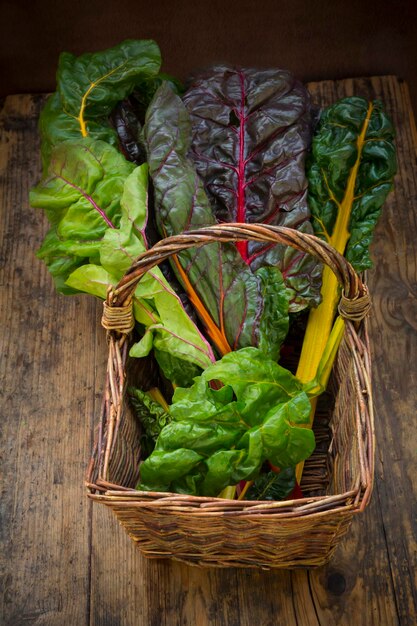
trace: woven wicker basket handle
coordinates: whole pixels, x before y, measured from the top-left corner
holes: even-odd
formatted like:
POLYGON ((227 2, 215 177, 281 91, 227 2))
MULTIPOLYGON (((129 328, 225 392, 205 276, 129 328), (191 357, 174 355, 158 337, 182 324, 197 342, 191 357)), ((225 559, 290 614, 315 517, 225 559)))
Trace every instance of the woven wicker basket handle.
POLYGON ((199 247, 212 242, 234 242, 246 240, 282 244, 312 255, 331 268, 343 289, 338 311, 344 318, 359 321, 365 317, 371 306, 366 286, 346 259, 331 246, 317 237, 290 228, 256 224, 227 223, 203 228, 163 239, 138 257, 115 288, 110 289, 105 303, 102 324, 106 329, 128 334, 133 327, 134 321, 131 309, 132 296, 139 281, 146 272, 169 257, 191 247, 199 247))

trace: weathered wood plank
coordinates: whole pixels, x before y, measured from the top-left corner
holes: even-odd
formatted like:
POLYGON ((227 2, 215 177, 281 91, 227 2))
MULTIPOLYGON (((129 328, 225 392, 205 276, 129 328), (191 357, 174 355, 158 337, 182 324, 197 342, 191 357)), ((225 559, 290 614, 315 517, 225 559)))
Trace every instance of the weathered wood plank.
POLYGON ((6 626, 33 624, 57 626, 86 623, 89 610, 89 507, 82 487, 87 452, 91 442, 91 425, 94 402, 95 366, 93 325, 96 321, 96 304, 89 298, 67 298, 56 295, 45 266, 33 256, 47 227, 42 213, 29 208, 28 191, 40 176, 37 122, 41 101, 40 97, 20 96, 7 98, 0 119, 0 175, 1 249, 0 292, 1 329, 0 338, 1 451, 3 474, 1 508, 1 542, 2 597, 0 623, 6 626))
POLYGON ((353 530, 343 543, 334 560, 324 571, 311 574, 312 588, 319 601, 321 624, 337 615, 337 624, 350 624, 354 613, 346 610, 351 603, 352 609, 361 601, 368 609, 355 616, 355 624, 415 624, 417 620, 416 585, 416 485, 411 476, 417 443, 415 427, 417 342, 416 264, 417 202, 416 135, 406 85, 393 77, 336 82, 328 81, 314 85, 313 90, 321 100, 353 94, 382 99, 393 120, 397 133, 398 172, 395 182, 395 193, 390 194, 377 228, 372 249, 374 268, 369 274, 369 285, 374 303, 371 327, 377 444, 375 489, 372 506, 353 526, 353 530), (335 598, 328 584, 334 575, 333 583, 338 590, 335 598))
POLYGON ((410 110, 410 102, 405 84, 392 84, 382 89, 382 97, 390 101, 394 122, 398 130, 397 150, 399 165, 399 173, 396 183, 396 193, 387 207, 376 234, 375 257, 375 268, 370 285, 375 291, 372 331, 374 339, 374 373, 379 450, 377 468, 377 496, 383 513, 383 522, 388 548, 390 565, 398 609, 400 623, 409 625, 417 623, 417 557, 416 546, 417 524, 417 492, 414 468, 417 447, 416 419, 417 395, 417 248, 416 244, 417 222, 417 184, 415 127, 410 129, 406 115, 410 110), (401 119, 400 111, 404 111, 404 119, 401 119))

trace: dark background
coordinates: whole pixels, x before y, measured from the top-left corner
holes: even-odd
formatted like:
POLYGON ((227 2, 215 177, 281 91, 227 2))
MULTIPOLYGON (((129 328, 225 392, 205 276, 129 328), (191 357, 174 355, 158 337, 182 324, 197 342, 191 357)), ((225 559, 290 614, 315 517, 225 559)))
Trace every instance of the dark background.
POLYGON ((55 86, 55 73, 59 52, 65 49, 76 54, 108 48, 126 38, 154 38, 160 45, 164 62, 163 69, 183 79, 194 69, 220 61, 249 66, 271 66, 290 69, 303 81, 387 74, 395 74, 409 82, 414 110, 417 111, 417 1, 332 0, 222 0, 122 0, 0 1, 0 96, 15 93, 52 91, 55 86))

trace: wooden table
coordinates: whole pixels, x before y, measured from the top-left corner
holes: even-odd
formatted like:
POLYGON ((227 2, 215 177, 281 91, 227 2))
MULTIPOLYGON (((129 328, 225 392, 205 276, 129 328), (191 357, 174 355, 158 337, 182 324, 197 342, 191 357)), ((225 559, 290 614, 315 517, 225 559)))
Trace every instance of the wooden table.
POLYGON ((351 94, 383 98, 397 129, 399 172, 376 233, 373 251, 375 266, 368 279, 374 302, 372 325, 377 446, 375 488, 371 505, 353 524, 329 566, 312 571, 204 570, 169 561, 149 562, 143 559, 107 509, 87 502, 83 482, 104 380, 106 349, 104 333, 99 325, 100 305, 89 296, 67 297, 57 295, 45 267, 34 256, 48 225, 42 213, 28 206, 28 190, 40 177, 37 122, 42 96, 10 96, 4 101, 0 117, 1 276, 0 280, 2 433, 1 445, 3 476, 1 505, 2 521, 2 625, 95 626, 117 626, 294 625, 383 626, 416 624, 416 531, 415 504, 417 479, 415 470, 417 387, 417 211, 416 134, 406 84, 393 77, 311 83, 311 90, 322 105, 351 94))

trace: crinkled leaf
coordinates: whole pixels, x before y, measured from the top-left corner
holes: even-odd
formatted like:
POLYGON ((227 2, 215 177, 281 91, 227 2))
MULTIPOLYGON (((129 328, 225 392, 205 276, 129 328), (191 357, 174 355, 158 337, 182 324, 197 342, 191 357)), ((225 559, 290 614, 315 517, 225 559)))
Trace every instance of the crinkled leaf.
POLYGON ((108 227, 117 227, 120 219, 120 200, 125 180, 135 167, 127 162, 115 148, 102 141, 87 139, 83 141, 65 141, 54 149, 48 169, 40 182, 30 193, 31 206, 44 208, 50 222, 57 225, 59 236, 68 241, 89 242, 93 239, 101 239, 108 227))
POLYGON ((201 486, 201 491, 202 495, 210 496, 219 495, 222 490, 229 485, 235 484, 241 480, 248 479, 259 470, 261 463, 261 448, 255 448, 256 453, 251 459, 250 468, 247 458, 246 452, 242 450, 219 450, 209 457, 206 463, 207 471, 201 486), (244 463, 245 471, 240 471, 241 463, 244 463))
POLYGON ((345 255, 359 272, 371 266, 369 247, 375 225, 380 214, 382 205, 391 189, 396 168, 396 158, 394 142, 394 130, 392 124, 379 101, 370 102, 360 97, 350 97, 339 101, 325 110, 322 115, 319 126, 313 140, 312 155, 308 165, 309 191, 309 202, 314 219, 314 226, 317 234, 329 239, 332 244, 340 236, 334 232, 337 217, 340 212, 346 213, 347 219, 348 241, 345 255))
POLYGON ((147 220, 147 194, 148 178, 147 165, 143 164, 142 166, 135 168, 125 181, 120 202, 120 216, 119 227, 114 229, 108 228, 103 237, 100 249, 100 261, 103 267, 118 273, 121 277, 140 254, 146 250, 146 238, 144 232, 147 220))
POLYGON ((170 463, 176 462, 175 477, 165 489, 175 491, 178 487, 183 493, 186 488, 202 495, 216 495, 229 484, 235 484, 241 480, 250 480, 257 476, 265 459, 281 467, 291 466, 308 457, 314 449, 314 436, 312 430, 302 427, 309 422, 310 402, 301 385, 292 374, 267 358, 258 348, 245 348, 226 355, 219 361, 207 368, 189 389, 176 389, 170 411, 173 422, 162 430, 156 445, 157 456, 152 455, 141 465, 141 480, 139 488, 146 490, 154 490, 164 483, 170 471, 170 463), (201 456, 192 467, 185 461, 181 468, 181 455, 171 457, 172 453, 178 451, 190 450, 201 456), (212 380, 224 382, 225 387, 215 391, 210 384, 212 380), (163 474, 158 473, 163 466, 163 474))
POLYGON ((175 390, 173 403, 170 409, 175 420, 179 421, 186 420, 210 421, 213 417, 218 421, 234 421, 239 422, 241 418, 241 412, 245 405, 233 401, 234 392, 232 386, 226 385, 218 391, 211 388, 203 374, 196 379, 193 385, 188 388, 183 388, 179 387, 175 390))
POLYGON ((286 499, 294 489, 296 483, 295 470, 292 466, 283 469, 278 473, 271 471, 266 473, 262 473, 253 483, 246 493, 245 500, 259 501, 266 500, 277 501, 286 499))
POLYGON ((133 91, 135 85, 147 78, 157 76, 161 62, 161 56, 157 44, 150 40, 126 40, 114 47, 100 52, 87 53, 77 57, 68 52, 63 52, 59 59, 57 75, 58 91, 61 98, 62 107, 68 115, 72 115, 77 119, 82 135, 87 137, 88 133, 89 120, 106 118, 117 103, 133 91))
POLYGON ((84 54, 78 57, 66 52, 61 54, 57 74, 57 92, 50 97, 40 116, 40 129, 42 140, 41 150, 44 168, 48 165, 52 148, 67 139, 80 139, 87 136, 117 145, 117 135, 108 118, 116 103, 131 93, 137 84, 146 85, 147 80, 152 83, 159 70, 161 61, 158 46, 154 41, 128 40, 112 48, 104 51, 84 54))
POLYGON ((245 427, 237 425, 230 425, 226 423, 177 422, 173 421, 167 427, 162 430, 158 438, 156 450, 174 450, 178 448, 188 448, 192 449, 200 454, 207 456, 212 454, 220 448, 227 448, 233 446, 243 433, 245 427))
MULTIPOLYGON (((234 246, 230 244, 224 245, 213 243, 200 248, 193 248, 182 252, 173 258, 173 266, 192 303, 206 327, 207 332, 221 354, 249 345, 257 345, 265 328, 261 323, 264 312, 264 304, 260 280, 243 261, 234 246)), ((216 223, 208 200, 194 167, 186 156, 190 143, 190 120, 184 105, 166 83, 157 92, 148 110, 145 126, 145 137, 148 149, 150 173, 153 179, 158 226, 162 236, 175 234, 216 223)), ((270 337, 271 343, 278 338, 270 337)))
MULTIPOLYGON (((44 170, 47 169, 50 159, 52 149, 63 141, 70 140, 80 140, 82 136, 80 130, 80 126, 78 120, 63 110, 60 98, 59 93, 55 91, 48 99, 40 114, 39 123, 39 129, 42 141, 41 144, 41 153, 44 170)), ((89 123, 89 136, 95 139, 102 140, 112 145, 117 146, 117 136, 115 131, 107 120, 91 120, 89 123)))
POLYGON ((172 451, 156 450, 141 464, 141 482, 137 488, 149 490, 144 485, 152 484, 152 490, 159 491, 168 491, 171 482, 181 478, 193 469, 204 457, 192 450, 180 448, 172 451), (151 481, 154 481, 157 476, 157 483, 151 481))
MULTIPOLYGON (((265 223, 299 229, 303 225, 304 230, 311 232, 307 202, 307 183, 305 173, 305 156, 310 143, 310 99, 306 88, 287 71, 275 69, 263 70, 217 66, 195 77, 183 97, 192 121, 192 141, 189 153, 202 179, 218 222, 265 223)), ((299 253, 288 258, 286 247, 257 242, 239 242, 237 246, 244 260, 255 269, 264 265, 276 265, 281 269, 292 292, 291 311, 319 302, 321 268, 314 258, 299 253), (311 275, 307 288, 296 280, 297 272, 311 275)))
POLYGON ((143 431, 141 437, 141 444, 142 450, 147 457, 154 449, 156 440, 164 426, 171 422, 171 416, 159 403, 154 401, 147 393, 139 389, 132 387, 128 389, 130 401, 140 421, 143 431))
POLYGON ((121 215, 120 199, 126 178, 135 167, 126 161, 115 148, 102 141, 86 139, 83 141, 75 141, 69 140, 58 145, 52 152, 48 168, 39 184, 30 192, 30 199, 32 206, 44 209, 52 226, 38 253, 48 266, 56 263, 57 259, 63 256, 72 261, 60 265, 60 273, 55 272, 55 278, 59 278, 62 284, 75 267, 83 264, 94 258, 98 260, 98 256, 103 237, 109 228, 117 228, 121 215))
MULTIPOLYGON (((160 350, 156 348, 154 350, 155 357, 161 369, 166 377, 175 385, 180 385, 186 387, 190 386, 193 382, 193 379, 201 373, 201 367, 199 367, 194 363, 179 358, 172 353, 165 350, 160 350)), ((156 344, 162 345, 157 338, 156 344)))
POLYGON ((57 291, 66 295, 76 294, 78 290, 69 286, 66 281, 69 275, 80 266, 80 258, 71 252, 75 247, 78 252, 78 246, 74 246, 72 242, 66 242, 59 239, 56 232, 55 226, 50 229, 37 253, 37 257, 44 260, 54 280, 57 291))
POLYGON ((70 53, 64 51, 60 56, 57 74, 58 89, 63 107, 70 114, 77 118, 82 130, 82 124, 86 122, 86 131, 88 135, 88 124, 86 120, 102 118, 108 115, 116 104, 134 90, 135 85, 145 78, 153 77, 158 74, 161 62, 160 52, 156 42, 149 40, 127 40, 114 47, 103 51, 83 54, 77 57, 70 53))
POLYGON ((300 428, 299 424, 309 423, 305 416, 309 416, 311 406, 307 393, 301 392, 296 396, 270 410, 265 417, 260 428, 265 457, 274 465, 280 467, 295 465, 309 456, 314 447, 314 435, 310 429, 300 428), (307 455, 303 456, 307 447, 309 451, 307 455))
MULTIPOLYGON (((285 402, 303 392, 303 386, 290 372, 264 355, 258 348, 246 348, 228 354, 208 367, 190 388, 185 390, 179 389, 175 391, 171 411, 174 419, 183 419, 183 415, 193 419, 200 419, 201 410, 204 416, 208 411, 212 416, 221 408, 233 403, 227 397, 224 401, 218 393, 209 387, 209 382, 213 380, 220 381, 233 389, 236 402, 240 404, 240 410, 242 417, 246 423, 252 426, 260 424, 265 418, 266 412, 264 407, 272 407, 285 402)), ((297 422, 302 423, 302 418, 297 416, 297 422)))
POLYGON ((266 266, 258 269, 255 274, 261 279, 261 290, 264 302, 264 308, 263 315, 260 321, 260 338, 258 346, 264 354, 273 360, 278 360, 279 356, 279 348, 287 335, 289 327, 289 315, 288 315, 290 295, 289 291, 285 287, 283 277, 278 267, 272 267, 266 266))

